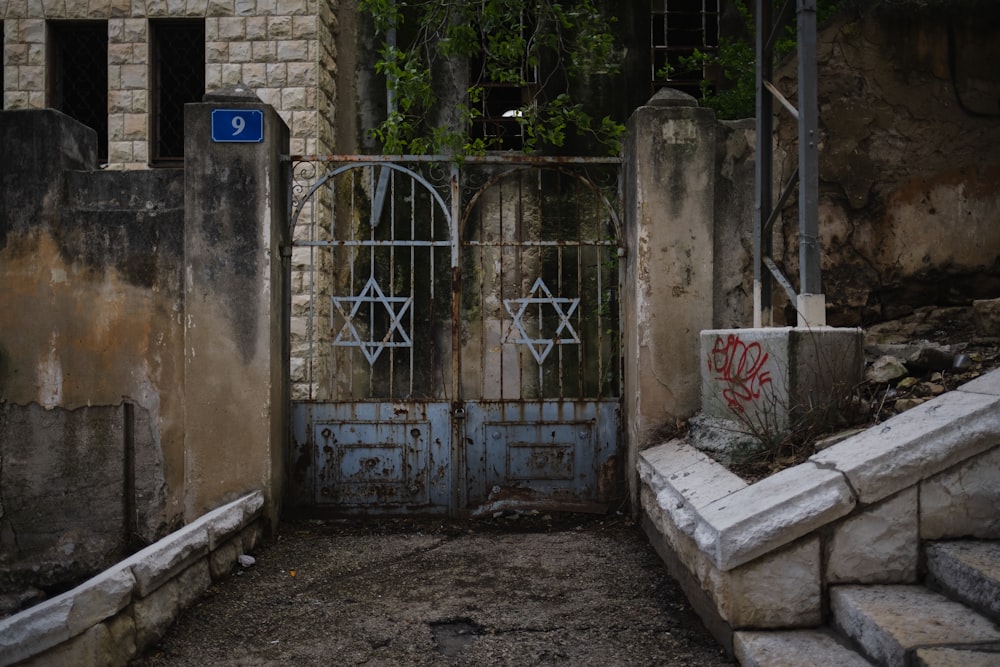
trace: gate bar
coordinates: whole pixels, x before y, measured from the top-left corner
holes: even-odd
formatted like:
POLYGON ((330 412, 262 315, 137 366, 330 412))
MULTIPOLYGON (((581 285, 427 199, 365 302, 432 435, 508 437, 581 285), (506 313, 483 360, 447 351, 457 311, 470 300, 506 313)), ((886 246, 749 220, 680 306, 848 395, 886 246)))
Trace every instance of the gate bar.
POLYGON ((476 155, 468 156, 440 155, 367 155, 345 154, 313 155, 294 155, 282 156, 283 160, 298 162, 304 161, 312 162, 354 163, 359 162, 413 162, 422 163, 427 162, 469 164, 544 164, 620 164, 623 159, 619 156, 538 156, 519 153, 500 155, 476 155))

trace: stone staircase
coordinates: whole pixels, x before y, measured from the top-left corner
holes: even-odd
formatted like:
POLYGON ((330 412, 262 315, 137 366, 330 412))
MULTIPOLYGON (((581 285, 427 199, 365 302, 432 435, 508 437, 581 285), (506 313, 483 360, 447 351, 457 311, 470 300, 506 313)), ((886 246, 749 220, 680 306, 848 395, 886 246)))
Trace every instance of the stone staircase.
POLYGON ((925 542, 922 546, 926 573, 924 585, 836 585, 829 588, 829 625, 821 630, 739 631, 734 634, 734 652, 743 667, 794 667, 825 666, 848 667, 877 665, 883 667, 995 667, 1000 665, 1000 540, 959 540, 955 541, 925 542))

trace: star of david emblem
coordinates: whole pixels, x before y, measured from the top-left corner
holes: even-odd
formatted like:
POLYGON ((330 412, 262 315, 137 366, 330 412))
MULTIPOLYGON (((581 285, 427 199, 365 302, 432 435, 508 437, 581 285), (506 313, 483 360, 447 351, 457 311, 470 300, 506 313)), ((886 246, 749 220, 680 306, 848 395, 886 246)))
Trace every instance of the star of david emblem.
POLYGON ((504 305, 513 319, 512 327, 507 336, 507 342, 527 345, 540 366, 556 344, 579 344, 580 340, 570 320, 580 302, 580 298, 559 298, 554 296, 543 280, 539 276, 526 297, 518 299, 504 299, 504 305), (538 327, 539 338, 532 338, 526 330, 523 318, 528 308, 533 305, 539 306, 538 327), (546 338, 542 338, 542 309, 549 305, 559 320, 554 333, 546 338), (511 340, 515 333, 520 337, 511 340))
POLYGON ((359 347, 370 365, 374 364, 384 349, 388 347, 412 347, 411 340, 402 324, 402 320, 412 302, 412 297, 386 297, 374 276, 371 276, 360 293, 354 297, 331 297, 334 308, 344 318, 344 324, 337 333, 332 345, 336 346, 359 347), (389 317, 388 329, 383 336, 377 340, 374 336, 374 320, 379 308, 384 308, 389 317), (367 304, 366 312, 362 312, 361 317, 367 317, 368 331, 368 340, 363 340, 355 324, 362 306, 367 304))

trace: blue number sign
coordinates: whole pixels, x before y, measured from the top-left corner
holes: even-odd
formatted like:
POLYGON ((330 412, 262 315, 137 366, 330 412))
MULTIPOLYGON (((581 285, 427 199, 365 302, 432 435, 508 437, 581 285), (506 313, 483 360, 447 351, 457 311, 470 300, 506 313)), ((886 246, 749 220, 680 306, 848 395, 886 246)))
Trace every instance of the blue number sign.
POLYGON ((263 141, 263 115, 262 110, 214 109, 211 115, 211 130, 213 142, 236 142, 259 143, 263 141))

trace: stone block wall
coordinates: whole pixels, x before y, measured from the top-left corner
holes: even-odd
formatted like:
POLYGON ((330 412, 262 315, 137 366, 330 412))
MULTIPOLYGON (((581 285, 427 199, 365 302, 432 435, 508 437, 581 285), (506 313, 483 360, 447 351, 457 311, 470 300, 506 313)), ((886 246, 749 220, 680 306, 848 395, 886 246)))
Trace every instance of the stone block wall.
POLYGON ((46 83, 48 20, 104 20, 108 22, 109 140, 109 167, 129 169, 146 168, 150 157, 149 134, 150 92, 149 19, 205 19, 205 78, 207 91, 230 88, 241 82, 254 91, 261 100, 274 107, 291 131, 291 154, 330 153, 333 149, 333 108, 336 97, 334 85, 336 52, 333 35, 335 3, 323 0, 95 0, 57 0, 50 2, 0 1, 0 17, 4 26, 4 109, 40 109, 48 106, 46 83))
POLYGON ((716 638, 731 650, 733 630, 819 627, 827 616, 828 588, 842 584, 915 584, 921 575, 920 542, 965 538, 1000 539, 1000 524, 996 516, 1000 491, 995 482, 1000 470, 1000 372, 996 371, 820 452, 805 462, 750 485, 682 440, 671 440, 639 454, 643 529, 716 638))

